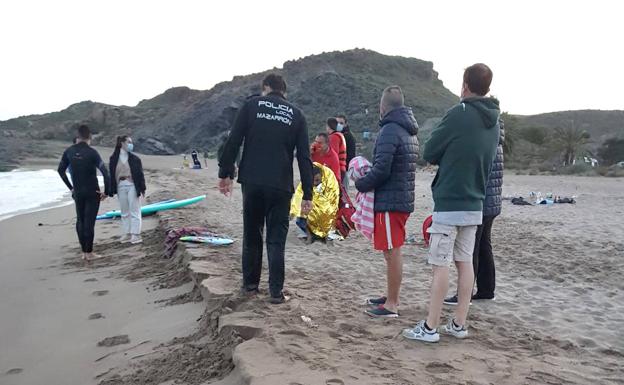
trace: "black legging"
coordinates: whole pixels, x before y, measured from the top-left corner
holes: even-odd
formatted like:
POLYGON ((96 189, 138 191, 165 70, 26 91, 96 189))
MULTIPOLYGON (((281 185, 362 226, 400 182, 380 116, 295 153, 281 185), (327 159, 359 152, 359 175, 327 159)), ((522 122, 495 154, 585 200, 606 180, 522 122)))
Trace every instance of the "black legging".
POLYGON ((495 289, 495 267, 491 241, 491 233, 493 222, 496 216, 484 216, 482 225, 478 226, 475 243, 475 247, 473 255, 473 265, 477 289, 480 296, 487 297, 493 297, 495 289))
POLYGON ((269 289, 272 297, 281 297, 284 281, 285 263, 284 259, 286 238, 288 233, 291 193, 268 187, 248 184, 244 184, 242 188, 243 196, 243 214, 244 226, 242 260, 243 286, 248 290, 256 290, 260 282, 262 266, 263 240, 263 233, 265 222, 267 227, 266 237, 269 273, 269 289))
POLYGON ((99 196, 91 194, 87 195, 75 194, 74 198, 75 202, 77 216, 76 225, 76 230, 81 247, 83 253, 91 253, 93 250, 94 230, 96 218, 100 204, 99 196))

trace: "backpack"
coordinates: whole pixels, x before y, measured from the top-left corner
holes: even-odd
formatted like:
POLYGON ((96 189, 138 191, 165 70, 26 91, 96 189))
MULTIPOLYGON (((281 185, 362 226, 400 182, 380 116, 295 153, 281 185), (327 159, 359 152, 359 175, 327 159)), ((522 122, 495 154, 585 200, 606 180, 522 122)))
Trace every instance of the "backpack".
POLYGON ((341 194, 339 201, 339 207, 336 218, 335 222, 335 226, 336 230, 343 238, 347 238, 350 232, 351 231, 355 230, 355 225, 351 219, 353 215, 356 211, 352 203, 348 194, 341 183, 339 183, 341 194))

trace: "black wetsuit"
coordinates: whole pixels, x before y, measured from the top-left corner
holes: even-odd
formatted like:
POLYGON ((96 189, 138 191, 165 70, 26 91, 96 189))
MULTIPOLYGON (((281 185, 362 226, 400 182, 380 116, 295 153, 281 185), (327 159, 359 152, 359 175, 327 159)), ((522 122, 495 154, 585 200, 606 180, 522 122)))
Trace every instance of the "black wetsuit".
POLYGON ((88 253, 93 251, 94 228, 96 218, 100 203, 99 190, 99 184, 97 178, 97 169, 99 169, 103 175, 105 187, 105 194, 109 196, 110 190, 110 179, 106 167, 97 151, 84 142, 80 142, 66 149, 61 159, 58 169, 59 174, 69 189, 72 190, 75 203, 77 216, 76 225, 76 229, 79 241, 83 252, 88 253), (66 174, 66 170, 71 165, 72 173, 72 185, 66 174))

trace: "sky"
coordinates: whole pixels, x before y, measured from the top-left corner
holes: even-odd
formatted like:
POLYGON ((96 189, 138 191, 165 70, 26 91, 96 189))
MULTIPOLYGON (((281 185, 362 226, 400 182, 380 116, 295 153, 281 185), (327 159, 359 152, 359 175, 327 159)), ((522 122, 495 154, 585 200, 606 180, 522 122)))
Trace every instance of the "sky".
POLYGON ((529 114, 572 109, 624 109, 624 52, 624 4, 618 1, 547 1, 453 1, 445 0, 413 1, 267 0, 244 1, 76 0, 2 0, 0 4, 0 120, 24 115, 57 111, 82 100, 132 106, 175 86, 207 89, 236 75, 243 75, 281 66, 285 61, 329 51, 366 48, 385 54, 414 57, 432 62, 445 86, 455 93, 459 94, 463 69, 476 62, 487 63, 495 73, 491 93, 500 99, 502 110, 517 114, 529 114))

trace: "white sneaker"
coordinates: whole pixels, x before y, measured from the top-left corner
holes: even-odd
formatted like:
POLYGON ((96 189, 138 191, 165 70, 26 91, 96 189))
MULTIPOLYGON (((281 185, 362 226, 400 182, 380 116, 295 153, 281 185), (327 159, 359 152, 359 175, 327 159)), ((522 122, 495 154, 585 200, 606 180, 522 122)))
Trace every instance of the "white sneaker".
POLYGON ((402 333, 403 337, 413 340, 417 340, 432 343, 436 343, 440 340, 440 336, 436 329, 428 332, 425 328, 425 320, 421 320, 411 329, 404 329, 402 333))
POLYGON ((138 244, 143 242, 143 241, 140 235, 132 235, 130 241, 131 244, 138 244))
POLYGON ((131 238, 129 234, 125 234, 121 236, 120 235, 119 241, 121 244, 129 242, 131 238))
POLYGON ((465 326, 465 325, 459 328, 455 327, 454 320, 451 318, 447 324, 443 327, 444 332, 453 336, 457 338, 462 339, 466 338, 468 336, 468 332, 465 326))

